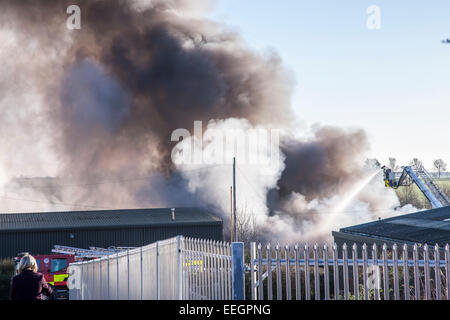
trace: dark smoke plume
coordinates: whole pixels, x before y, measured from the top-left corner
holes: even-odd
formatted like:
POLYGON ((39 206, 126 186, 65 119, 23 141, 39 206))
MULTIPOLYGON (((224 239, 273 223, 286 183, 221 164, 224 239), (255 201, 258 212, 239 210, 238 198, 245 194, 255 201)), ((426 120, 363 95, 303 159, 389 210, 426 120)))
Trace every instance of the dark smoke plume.
MULTIPOLYGON (((48 147, 56 154, 58 176, 89 184, 113 177, 121 179, 148 176, 153 178, 124 185, 99 184, 93 189, 72 189, 60 196, 62 201, 66 197, 79 202, 99 204, 109 203, 111 207, 198 204, 183 177, 178 174, 169 157, 174 144, 170 140, 170 134, 177 128, 192 130, 194 120, 201 120, 205 123, 212 119, 245 118, 253 125, 295 129, 295 121, 290 104, 292 83, 278 56, 274 53, 262 54, 250 51, 239 35, 212 21, 205 19, 192 8, 193 1, 171 0, 144 1, 102 0, 71 1, 61 0, 0 0, 0 28, 13 33, 19 45, 12 51, 19 57, 24 56, 27 61, 9 62, 7 76, 0 77, 0 92, 13 91, 13 76, 30 84, 40 95, 40 109, 36 118, 35 137, 48 137, 48 147), (78 5, 81 9, 81 30, 67 30, 66 25, 67 15, 66 10, 69 5, 78 5)), ((363 131, 349 132, 334 128, 318 128, 313 139, 300 141, 283 138, 282 150, 286 157, 286 167, 276 187, 271 192, 269 208, 275 209, 294 192, 304 194, 308 200, 331 196, 336 189, 351 180, 356 169, 355 158, 367 148, 367 141, 363 131)), ((26 93, 25 85, 17 93, 26 93)), ((24 124, 32 121, 24 116, 24 124)))

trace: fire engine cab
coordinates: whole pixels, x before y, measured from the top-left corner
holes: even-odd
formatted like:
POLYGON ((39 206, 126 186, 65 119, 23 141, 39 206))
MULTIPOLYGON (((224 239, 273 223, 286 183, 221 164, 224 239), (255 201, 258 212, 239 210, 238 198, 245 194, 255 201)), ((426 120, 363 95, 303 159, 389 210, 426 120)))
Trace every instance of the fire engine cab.
MULTIPOLYGON (((69 264, 75 262, 89 260, 117 253, 125 250, 134 249, 130 247, 111 247, 105 248, 91 247, 88 249, 77 248, 59 245, 55 245, 52 250, 53 254, 32 254, 36 260, 38 265, 38 272, 42 273, 46 281, 52 288, 54 294, 52 298, 56 300, 66 300, 69 298, 68 277, 69 279, 68 268, 69 264)), ((20 260, 27 252, 19 253, 14 259, 16 266, 16 271, 20 260)))
MULTIPOLYGON (((53 299, 58 300, 67 300, 69 295, 68 296, 68 292, 67 281, 69 276, 67 270, 69 264, 75 261, 74 255, 62 254, 47 254, 45 255, 33 255, 38 265, 38 272, 42 273, 46 281, 51 287, 53 291, 53 299)), ((16 264, 16 270, 21 258, 26 253, 21 253, 14 259, 16 264)))

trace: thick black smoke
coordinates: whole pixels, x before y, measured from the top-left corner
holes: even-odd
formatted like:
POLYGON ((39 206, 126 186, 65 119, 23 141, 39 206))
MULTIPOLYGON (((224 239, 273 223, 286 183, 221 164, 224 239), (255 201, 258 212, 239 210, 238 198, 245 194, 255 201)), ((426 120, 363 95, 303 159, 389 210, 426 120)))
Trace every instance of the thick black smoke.
MULTIPOLYGON (((275 54, 261 54, 250 51, 238 34, 229 31, 223 26, 201 17, 192 10, 192 1, 173 0, 141 1, 109 0, 62 1, 58 0, 0 0, 0 28, 13 32, 22 45, 18 50, 34 50, 33 59, 27 62, 28 75, 44 96, 43 121, 51 132, 53 148, 58 156, 60 175, 87 183, 97 182, 109 177, 124 178, 149 175, 152 179, 127 186, 125 196, 123 187, 99 185, 96 190, 78 191, 70 195, 81 201, 108 202, 113 206, 121 206, 125 203, 139 206, 154 205, 173 205, 191 202, 185 181, 175 173, 170 157, 174 143, 169 140, 174 129, 185 128, 191 131, 195 120, 202 120, 205 124, 212 119, 245 118, 253 125, 294 129, 295 123, 290 104, 292 82, 275 54), (81 30, 67 30, 66 25, 67 15, 66 10, 69 5, 78 5, 81 9, 81 30)), ((330 196, 338 186, 345 184, 355 171, 354 158, 366 149, 367 141, 363 132, 350 132, 329 127, 316 130, 314 138, 306 141, 284 139, 282 150, 286 157, 286 168, 272 193, 270 207, 274 208, 293 192, 301 193, 310 199, 330 196)), ((9 90, 8 86, 0 86, 1 91, 9 90)))

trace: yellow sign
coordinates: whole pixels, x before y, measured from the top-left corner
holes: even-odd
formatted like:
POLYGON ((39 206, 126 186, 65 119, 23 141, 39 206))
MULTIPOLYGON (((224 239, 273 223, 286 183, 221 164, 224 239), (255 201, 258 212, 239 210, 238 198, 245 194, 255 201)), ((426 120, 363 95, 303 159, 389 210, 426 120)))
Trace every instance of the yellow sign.
POLYGON ((201 260, 191 260, 185 263, 186 268, 187 267, 191 267, 192 265, 195 269, 196 268, 200 267, 200 272, 203 272, 203 261, 201 260))

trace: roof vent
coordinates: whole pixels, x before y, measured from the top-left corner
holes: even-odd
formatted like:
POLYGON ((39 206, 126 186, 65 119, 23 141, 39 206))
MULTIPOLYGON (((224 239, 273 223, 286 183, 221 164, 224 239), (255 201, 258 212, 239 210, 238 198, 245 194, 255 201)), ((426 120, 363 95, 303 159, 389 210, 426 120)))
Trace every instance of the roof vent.
POLYGON ((171 220, 174 221, 175 221, 175 208, 172 208, 171 211, 171 220))

